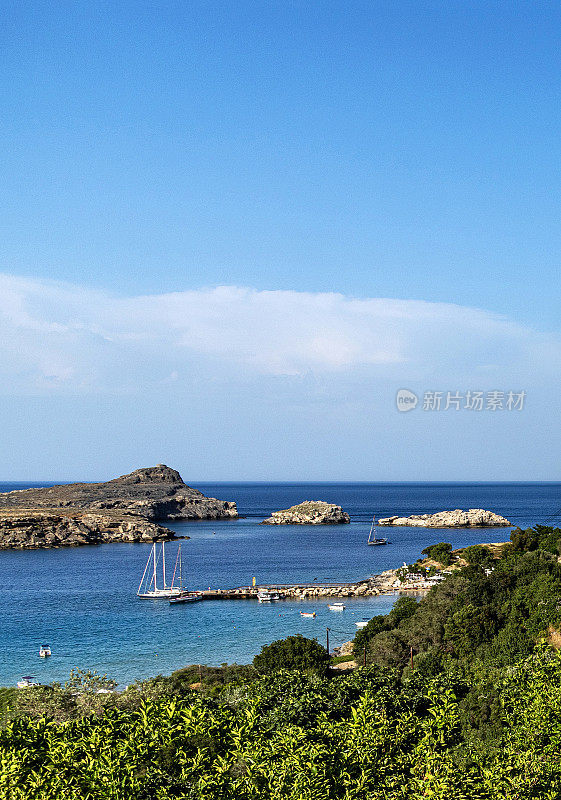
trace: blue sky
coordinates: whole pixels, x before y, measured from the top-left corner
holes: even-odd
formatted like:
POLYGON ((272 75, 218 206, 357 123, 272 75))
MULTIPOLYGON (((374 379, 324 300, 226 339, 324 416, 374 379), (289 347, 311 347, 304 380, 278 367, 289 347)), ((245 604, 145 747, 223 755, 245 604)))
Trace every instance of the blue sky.
POLYGON ((561 8, 555 3, 394 2, 371 3, 123 2, 21 3, 5 9, 0 33, 2 117, 0 364, 4 445, 2 479, 106 478, 141 465, 163 461, 179 468, 187 479, 561 480, 556 450, 559 440, 560 172, 561 8), (525 390, 526 405, 522 412, 396 412, 394 394, 402 386, 414 391, 525 390))

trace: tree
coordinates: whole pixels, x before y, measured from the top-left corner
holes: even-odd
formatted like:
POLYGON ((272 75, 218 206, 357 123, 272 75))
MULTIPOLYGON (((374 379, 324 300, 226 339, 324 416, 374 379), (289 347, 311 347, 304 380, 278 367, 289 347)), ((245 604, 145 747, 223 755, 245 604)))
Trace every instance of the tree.
POLYGON ((471 567, 472 566, 484 568, 490 566, 494 560, 492 553, 488 548, 482 545, 474 545, 463 549, 461 554, 471 567))
POLYGON ((387 617, 383 615, 377 615, 369 620, 368 624, 363 628, 358 630, 353 641, 353 656, 358 663, 362 663, 364 650, 375 635, 389 628, 387 617))
POLYGON ((96 671, 88 670, 82 670, 77 668, 71 670, 69 678, 65 683, 64 687, 67 691, 86 692, 112 691, 117 685, 116 681, 108 678, 106 674, 100 676, 96 671))
POLYGON ((432 545, 431 545, 422 550, 422 554, 444 566, 448 566, 451 562, 452 545, 449 543, 442 542, 432 545))
POLYGON ((391 628, 399 627, 401 622, 413 616, 418 608, 418 604, 415 598, 403 596, 397 600, 388 616, 388 621, 391 628))
POLYGON ((256 670, 261 673, 271 673, 282 669, 295 670, 309 670, 324 671, 330 662, 330 657, 326 649, 315 640, 309 639, 300 635, 294 635, 282 640, 278 640, 269 645, 263 647, 260 653, 254 657, 253 664, 256 670))
POLYGON ((380 666, 391 667, 403 667, 407 662, 410 653, 410 649, 400 636, 398 631, 383 631, 375 636, 369 644, 367 655, 367 660, 369 664, 376 664, 380 666))

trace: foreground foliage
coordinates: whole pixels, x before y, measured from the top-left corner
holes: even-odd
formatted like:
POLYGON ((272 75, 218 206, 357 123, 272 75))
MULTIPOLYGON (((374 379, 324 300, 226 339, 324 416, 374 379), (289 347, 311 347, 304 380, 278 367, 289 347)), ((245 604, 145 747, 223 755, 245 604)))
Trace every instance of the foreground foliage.
POLYGON ((310 673, 283 672, 234 687, 218 700, 192 692, 183 697, 162 697, 144 700, 135 711, 115 709, 63 723, 26 717, 11 721, 0 735, 0 796, 15 800, 124 798, 168 800, 172 798, 308 800, 416 800, 423 797, 462 800, 541 798, 548 800, 560 797, 561 753, 561 657, 545 647, 515 667, 495 686, 500 732, 491 746, 466 734, 462 705, 470 687, 461 678, 449 675, 428 679, 416 674, 400 681, 396 672, 376 668, 358 669, 353 675, 328 678, 310 673))

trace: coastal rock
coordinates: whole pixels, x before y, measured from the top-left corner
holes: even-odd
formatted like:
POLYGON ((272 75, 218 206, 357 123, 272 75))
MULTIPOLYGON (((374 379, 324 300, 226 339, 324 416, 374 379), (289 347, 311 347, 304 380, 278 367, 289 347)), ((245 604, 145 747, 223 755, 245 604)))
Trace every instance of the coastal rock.
POLYGON ((322 501, 306 501, 287 509, 274 512, 270 517, 264 520, 262 524, 278 525, 283 524, 293 525, 296 524, 320 524, 324 525, 331 524, 345 524, 350 522, 349 516, 340 506, 322 501))
POLYGON ((93 511, 116 511, 142 517, 150 521, 234 518, 238 516, 236 504, 204 496, 201 492, 186 485, 177 471, 159 463, 156 467, 142 468, 131 473, 103 483, 78 483, 34 489, 18 490, 0 494, 0 510, 23 508, 31 509, 58 508, 87 509, 93 511))
POLYGON ((493 512, 482 509, 470 509, 466 511, 457 509, 450 511, 444 511, 433 514, 412 515, 408 517, 395 516, 379 519, 377 524, 388 526, 412 526, 432 528, 458 528, 481 527, 508 527, 512 524, 505 518, 493 512))
POLYGON ((151 522, 140 516, 112 512, 102 513, 86 512, 74 509, 67 510, 53 509, 23 509, 0 512, 0 549, 32 549, 75 546, 116 542, 148 542, 168 540, 175 538, 175 533, 169 529, 151 522))

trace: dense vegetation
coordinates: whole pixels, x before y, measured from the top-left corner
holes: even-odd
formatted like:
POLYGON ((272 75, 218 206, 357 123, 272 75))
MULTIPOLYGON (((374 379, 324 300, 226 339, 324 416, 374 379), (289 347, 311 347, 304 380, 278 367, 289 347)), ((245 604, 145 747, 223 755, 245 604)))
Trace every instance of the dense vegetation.
MULTIPOLYGON (((510 544, 503 548, 500 558, 494 559, 489 550, 483 546, 467 547, 461 554, 468 566, 449 575, 445 581, 434 588, 421 603, 404 596, 397 602, 389 615, 375 618, 355 637, 354 650, 356 659, 363 659, 366 647, 366 663, 406 669, 413 653, 413 667, 427 675, 436 675, 444 669, 459 669, 470 675, 490 674, 532 653, 535 643, 541 639, 557 643, 557 630, 561 622, 561 568, 558 559, 561 549, 561 529, 537 526, 533 529, 513 531, 510 544)), ((440 544, 435 546, 441 551, 446 565, 450 560, 449 551, 440 544)), ((435 558, 435 550, 429 546, 430 557, 435 558)))
POLYGON ((263 647, 260 653, 254 658, 253 665, 258 672, 264 674, 274 672, 281 669, 294 670, 308 670, 313 669, 319 672, 325 672, 330 662, 328 651, 315 640, 311 640, 300 635, 288 636, 285 640, 279 640, 263 647))
POLYGON ((355 638, 355 651, 365 653, 369 665, 348 675, 326 674, 322 654, 304 640, 264 647, 266 675, 251 667, 189 668, 133 686, 122 694, 97 694, 107 679, 87 673, 74 673, 68 686, 24 690, 3 695, 7 721, 0 735, 0 796, 15 800, 30 798, 170 800, 174 798, 304 800, 418 800, 561 799, 561 656, 555 648, 561 616, 560 529, 540 527, 516 532, 498 560, 482 547, 464 555, 469 566, 455 572, 420 601, 402 597, 387 616, 374 618, 355 638), (274 652, 282 659, 317 653, 319 664, 304 663, 299 670, 276 670, 274 652))

